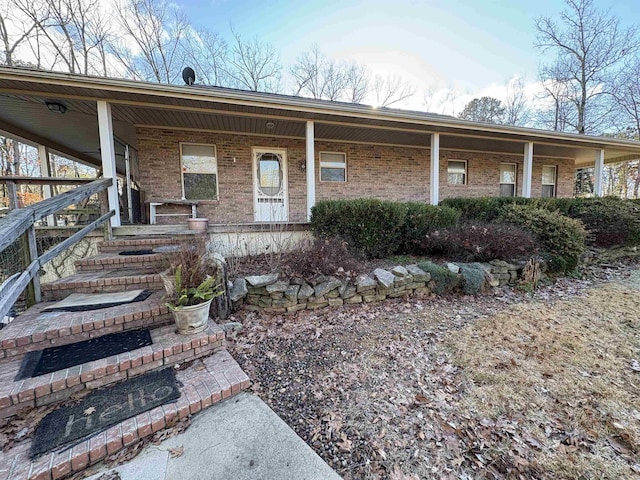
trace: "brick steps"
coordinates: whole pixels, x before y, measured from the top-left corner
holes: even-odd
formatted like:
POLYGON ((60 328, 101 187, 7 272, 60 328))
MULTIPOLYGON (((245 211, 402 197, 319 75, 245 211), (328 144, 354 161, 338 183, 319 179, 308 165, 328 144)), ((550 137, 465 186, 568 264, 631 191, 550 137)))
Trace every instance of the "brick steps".
POLYGON ((177 422, 249 387, 249 379, 227 351, 220 351, 209 357, 199 360, 188 368, 177 372, 177 378, 183 385, 180 389, 182 394, 177 402, 161 406, 131 418, 69 448, 44 455, 31 461, 28 457, 30 441, 22 442, 7 452, 0 452, 0 478, 14 480, 56 480, 81 471, 141 439, 152 436, 156 432, 172 426, 177 422))
POLYGON ((61 300, 73 293, 100 293, 115 292, 134 289, 144 289, 161 292, 164 288, 160 275, 155 272, 156 268, 144 268, 134 269, 118 273, 106 270, 95 272, 85 272, 62 278, 53 282, 41 284, 42 297, 44 302, 61 300))
POLYGON ((191 335, 178 335, 173 325, 159 328, 151 331, 152 345, 121 354, 93 361, 48 374, 24 380, 13 381, 22 363, 20 358, 4 364, 0 376, 0 418, 6 418, 22 410, 61 401, 81 392, 91 390, 154 370, 197 358, 210 354, 223 347, 224 332, 216 323, 210 322, 208 329, 200 333, 191 335))
POLYGON ((40 303, 31 308, 0 331, 0 365, 29 351, 40 350, 51 346, 68 344, 116 332, 146 327, 155 327, 169 324, 173 322, 171 314, 162 300, 163 292, 156 292, 144 301, 103 309, 84 312, 54 312, 43 314, 42 310, 51 303, 40 303))
POLYGON ((119 255, 116 253, 102 253, 92 257, 75 261, 76 272, 92 272, 108 270, 117 270, 136 269, 148 267, 156 268, 158 272, 162 269, 166 258, 166 254, 132 255, 119 255))
POLYGON ((170 236, 152 238, 154 237, 128 239, 125 238, 103 241, 98 244, 98 253, 115 253, 128 250, 133 250, 152 249, 160 246, 175 245, 180 243, 180 241, 170 236))

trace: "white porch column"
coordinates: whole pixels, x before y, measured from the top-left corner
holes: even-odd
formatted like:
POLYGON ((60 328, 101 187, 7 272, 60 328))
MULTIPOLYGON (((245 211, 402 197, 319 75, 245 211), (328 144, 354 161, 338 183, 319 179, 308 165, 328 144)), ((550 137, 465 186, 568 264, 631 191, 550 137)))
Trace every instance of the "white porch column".
POLYGON ((314 121, 307 121, 306 126, 306 171, 307 193, 307 220, 311 220, 311 210, 315 203, 315 155, 314 132, 314 121))
POLYGON ((525 198, 531 198, 532 176, 532 172, 533 154, 534 146, 533 142, 527 142, 524 147, 524 156, 523 175, 522 196, 525 198))
POLYGON ((440 167, 439 142, 440 138, 439 133, 432 133, 431 137, 430 160, 430 201, 431 205, 439 205, 439 175, 440 167))
POLYGON ((111 109, 111 105, 104 101, 97 101, 98 124, 99 128, 100 146, 101 157, 102 161, 103 178, 113 178, 113 185, 107 189, 108 199, 108 205, 109 209, 115 211, 115 215, 111 217, 110 222, 112 227, 120 226, 120 213, 118 197, 117 177, 115 155, 115 148, 113 136, 113 131, 111 109))
MULTIPOLYGON (((52 177, 51 173, 49 155, 48 148, 44 145, 38 145, 38 157, 40 165, 41 177, 52 177)), ((43 185, 43 198, 46 199, 53 197, 53 193, 51 184, 43 185)), ((55 226, 55 216, 50 214, 47 218, 47 226, 55 226)))
POLYGON ((596 152, 595 166, 594 171, 594 195, 597 197, 601 197, 603 194, 603 180, 604 168, 605 150, 601 149, 596 152))

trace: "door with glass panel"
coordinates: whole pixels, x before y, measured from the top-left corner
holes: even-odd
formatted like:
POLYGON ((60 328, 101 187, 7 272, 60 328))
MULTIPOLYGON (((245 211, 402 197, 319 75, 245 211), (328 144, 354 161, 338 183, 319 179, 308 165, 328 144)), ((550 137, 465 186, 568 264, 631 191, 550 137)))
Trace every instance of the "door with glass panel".
POLYGON ((254 147, 253 152, 254 202, 254 218, 256 222, 282 222, 288 220, 287 173, 286 150, 280 149, 254 147))

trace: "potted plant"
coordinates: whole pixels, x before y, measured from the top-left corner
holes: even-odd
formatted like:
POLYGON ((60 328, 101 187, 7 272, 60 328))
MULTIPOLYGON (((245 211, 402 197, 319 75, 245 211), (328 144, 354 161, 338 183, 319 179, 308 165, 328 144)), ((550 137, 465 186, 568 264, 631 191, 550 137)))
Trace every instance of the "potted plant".
POLYGON ((178 334, 193 334, 206 330, 208 321, 211 303, 214 298, 224 294, 218 281, 217 269, 214 263, 209 261, 203 243, 194 245, 185 246, 170 256, 170 267, 161 274, 166 292, 166 304, 172 312, 177 326, 178 334))

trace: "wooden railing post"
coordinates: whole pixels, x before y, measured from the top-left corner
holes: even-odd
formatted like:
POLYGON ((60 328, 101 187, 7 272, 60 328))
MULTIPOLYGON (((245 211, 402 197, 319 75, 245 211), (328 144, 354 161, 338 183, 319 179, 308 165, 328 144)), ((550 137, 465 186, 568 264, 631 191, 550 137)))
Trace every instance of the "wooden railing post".
MULTIPOLYGON (((35 224, 32 224, 30 228, 26 231, 28 245, 29 259, 27 266, 32 262, 38 260, 39 256, 37 248, 37 242, 35 224)), ((34 303, 41 303, 40 267, 38 270, 34 276, 30 283, 30 288, 33 289, 34 303)))

